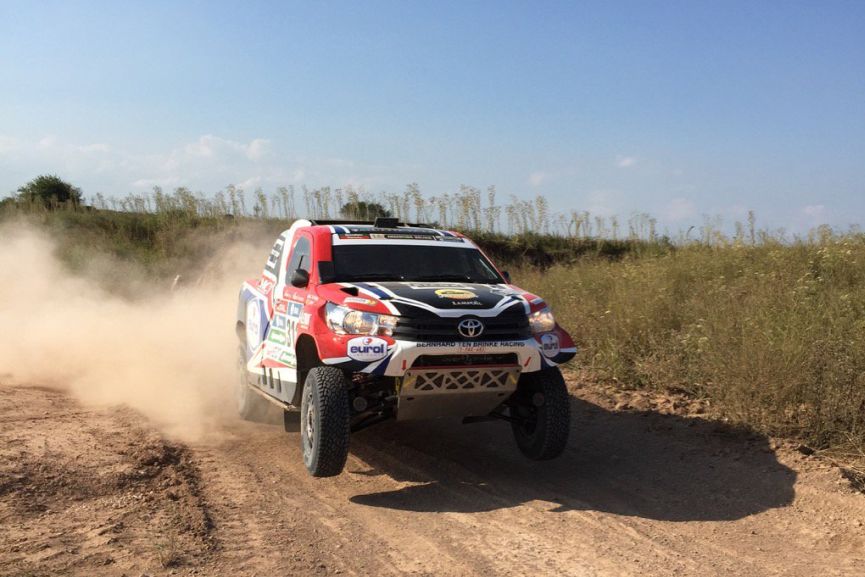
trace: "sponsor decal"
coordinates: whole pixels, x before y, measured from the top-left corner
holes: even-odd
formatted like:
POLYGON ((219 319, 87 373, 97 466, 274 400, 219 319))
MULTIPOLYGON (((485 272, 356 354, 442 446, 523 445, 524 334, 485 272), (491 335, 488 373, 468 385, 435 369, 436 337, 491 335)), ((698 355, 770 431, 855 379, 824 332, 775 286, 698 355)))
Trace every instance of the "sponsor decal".
POLYGON ((368 306, 375 306, 376 301, 367 298, 359 297, 355 297, 349 296, 344 299, 344 304, 358 304, 368 306))
POLYGON ((288 303, 287 313, 289 317, 295 318, 299 317, 300 314, 303 307, 302 303, 292 301, 288 303))
POLYGON ((421 234, 399 233, 372 233, 368 236, 372 239, 404 240, 417 240, 436 241, 441 239, 437 236, 432 234, 421 234))
POLYGON ((381 338, 373 337, 359 337, 348 340, 347 347, 347 354, 351 359, 364 362, 370 362, 379 360, 385 357, 387 353, 387 342, 381 338))
POLYGON ((260 310, 257 301, 251 301, 247 303, 246 312, 246 322, 247 342, 250 349, 254 348, 260 341, 260 310))
MULTIPOLYGON (((471 347, 476 346, 472 343, 461 342, 453 341, 434 341, 430 342, 420 342, 412 343, 415 348, 428 348, 445 349, 452 348, 471 347)), ((489 349, 498 348, 521 348, 526 346, 525 341, 483 341, 479 346, 489 349)))
POLYGON ((265 272, 275 279, 281 263, 285 241, 285 234, 283 233, 275 242, 266 262, 265 268, 265 272))
POLYGON ((523 294, 518 291, 508 287, 493 287, 489 289, 490 293, 500 296, 506 297, 509 296, 517 296, 523 294))
POLYGON ((496 346, 510 348, 518 348, 526 346, 524 341, 502 341, 493 344, 496 346))
POLYGON ((274 343, 278 345, 283 345, 283 346, 287 344, 287 336, 286 331, 272 327, 269 332, 268 339, 269 342, 274 343))
POLYGON ((296 356, 292 351, 288 350, 284 350, 280 352, 278 359, 281 362, 287 365, 292 367, 296 365, 296 356))
POLYGON ((470 343, 466 344, 462 344, 457 347, 458 352, 462 354, 482 354, 487 352, 487 347, 483 344, 479 344, 470 343))
POLYGON ((439 289, 435 290, 435 294, 440 297, 455 300, 463 300, 476 299, 477 295, 471 291, 463 289, 439 289))
POLYGON ((301 328, 308 328, 311 318, 311 314, 308 312, 303 312, 300 316, 298 323, 301 328))
POLYGON ((306 296, 305 304, 307 304, 307 305, 316 303, 319 299, 316 295, 310 294, 306 296))
POLYGON ((273 287, 274 283, 267 279, 262 279, 259 283, 259 289, 264 293, 269 293, 273 287))
POLYGON ((413 289, 427 289, 450 288, 458 288, 462 289, 466 288, 465 283, 437 282, 406 281, 408 282, 399 283, 413 289))
POLYGON ((277 301, 274 307, 275 311, 279 313, 285 313, 287 309, 287 303, 284 301, 279 300, 281 301, 277 301))
POLYGON ((560 351, 559 337, 552 333, 547 333, 542 335, 540 343, 543 355, 549 358, 556 356, 560 351))
POLYGON ((279 345, 266 344, 264 351, 264 357, 276 360, 279 356, 283 350, 279 345))

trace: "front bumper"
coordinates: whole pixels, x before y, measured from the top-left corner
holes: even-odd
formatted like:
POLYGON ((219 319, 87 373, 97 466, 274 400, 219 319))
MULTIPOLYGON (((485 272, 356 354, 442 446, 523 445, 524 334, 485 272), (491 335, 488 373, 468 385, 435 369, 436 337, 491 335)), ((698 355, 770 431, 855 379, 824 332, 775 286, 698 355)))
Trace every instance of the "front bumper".
POLYGON ((331 351, 340 352, 339 356, 334 356, 323 358, 324 363, 355 372, 364 372, 382 376, 399 377, 404 376, 408 370, 412 369, 420 356, 481 355, 499 355, 511 354, 516 356, 516 364, 522 372, 534 372, 569 361, 577 352, 568 334, 557 327, 554 331, 523 340, 495 341, 481 341, 419 342, 393 339, 385 337, 379 339, 387 345, 380 358, 371 361, 353 359, 349 354, 352 338, 347 336, 333 335, 333 341, 327 346, 331 351))

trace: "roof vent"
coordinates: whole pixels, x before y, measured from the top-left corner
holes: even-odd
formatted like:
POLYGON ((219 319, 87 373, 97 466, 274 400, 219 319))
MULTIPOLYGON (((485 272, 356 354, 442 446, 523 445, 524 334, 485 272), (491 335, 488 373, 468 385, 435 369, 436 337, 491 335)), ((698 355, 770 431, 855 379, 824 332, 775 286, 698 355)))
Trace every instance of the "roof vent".
POLYGON ((398 224, 398 218, 388 217, 377 217, 374 222, 374 227, 387 229, 388 228, 397 228, 398 224))

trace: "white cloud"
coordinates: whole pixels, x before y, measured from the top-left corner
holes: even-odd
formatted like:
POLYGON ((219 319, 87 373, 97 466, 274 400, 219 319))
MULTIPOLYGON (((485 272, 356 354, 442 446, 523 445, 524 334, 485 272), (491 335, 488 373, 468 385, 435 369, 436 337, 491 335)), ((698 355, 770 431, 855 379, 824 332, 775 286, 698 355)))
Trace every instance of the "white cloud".
POLYGON ((17 149, 19 145, 17 140, 8 136, 0 135, 0 154, 5 154, 13 152, 17 149))
POLYGON ((251 141, 246 148, 246 154, 249 159, 255 162, 258 162, 264 159, 270 152, 270 141, 265 139, 258 138, 251 141))
POLYGON ((547 178, 548 175, 542 171, 537 171, 529 174, 528 181, 529 185, 535 188, 539 187, 547 178))
POLYGON ((416 167, 366 165, 350 159, 298 156, 277 148, 271 140, 259 137, 244 142, 209 134, 205 134, 189 142, 181 143, 170 149, 143 152, 130 152, 112 143, 80 143, 68 142, 54 135, 28 141, 0 134, 0 195, 14 190, 38 174, 55 173, 81 187, 87 197, 100 192, 107 195, 124 195, 132 191, 148 191, 156 185, 169 190, 181 186, 207 193, 215 192, 232 183, 249 190, 259 186, 267 190, 286 185, 333 186, 337 187, 349 185, 371 189, 396 189, 416 177, 416 167))
POLYGON ((637 163, 637 158, 630 156, 621 156, 621 155, 617 157, 616 164, 619 168, 629 168, 633 166, 637 163))
POLYGON ((817 219, 824 218, 826 211, 826 207, 821 204, 817 205, 808 205, 803 207, 800 212, 801 212, 802 216, 813 219, 817 219))
POLYGON ((799 211, 798 218, 795 219, 796 225, 799 229, 804 230, 812 229, 818 226, 832 222, 832 215, 830 210, 824 204, 804 205, 799 211))
POLYGON ((76 147, 79 151, 87 153, 106 153, 111 151, 111 147, 109 145, 102 143, 96 143, 92 144, 84 145, 76 147))
POLYGON ((237 187, 247 190, 252 190, 262 186, 262 178, 259 176, 253 176, 237 183, 236 184, 237 187))
POLYGON ((684 198, 673 198, 666 206, 663 211, 663 216, 666 221, 671 222, 676 222, 696 217, 697 211, 696 206, 691 200, 684 198))
POLYGON ((617 190, 608 189, 602 190, 600 189, 589 192, 585 200, 585 205, 586 209, 591 215, 605 218, 622 214, 623 202, 623 194, 617 190))

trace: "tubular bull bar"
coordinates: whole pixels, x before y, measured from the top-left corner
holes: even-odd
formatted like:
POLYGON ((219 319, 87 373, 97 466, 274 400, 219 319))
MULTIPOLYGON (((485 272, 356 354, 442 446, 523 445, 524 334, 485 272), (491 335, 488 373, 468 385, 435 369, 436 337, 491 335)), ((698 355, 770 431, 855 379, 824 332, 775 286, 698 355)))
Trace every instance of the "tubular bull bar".
POLYGON ((507 399, 516 390, 521 370, 520 365, 507 366, 425 367, 407 370, 404 376, 397 380, 398 396, 397 420, 409 420, 453 416, 452 417, 486 416, 507 399))

